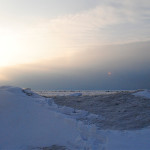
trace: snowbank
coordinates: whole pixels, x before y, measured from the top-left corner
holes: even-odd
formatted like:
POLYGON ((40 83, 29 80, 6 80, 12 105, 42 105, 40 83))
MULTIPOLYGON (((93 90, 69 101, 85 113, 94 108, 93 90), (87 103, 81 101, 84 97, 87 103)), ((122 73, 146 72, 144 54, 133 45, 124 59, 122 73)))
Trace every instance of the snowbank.
POLYGON ((17 150, 30 149, 38 147, 42 147, 54 145, 60 145, 65 146, 73 150, 77 149, 81 150, 86 149, 101 150, 104 146, 105 140, 104 136, 99 133, 95 126, 91 126, 85 125, 80 121, 75 121, 77 120, 71 118, 66 115, 59 112, 54 109, 49 109, 48 105, 46 105, 47 99, 39 96, 33 93, 29 90, 27 91, 20 88, 14 87, 4 86, 0 88, 0 146, 0 150, 17 150), (30 97, 28 95, 30 91, 30 97))

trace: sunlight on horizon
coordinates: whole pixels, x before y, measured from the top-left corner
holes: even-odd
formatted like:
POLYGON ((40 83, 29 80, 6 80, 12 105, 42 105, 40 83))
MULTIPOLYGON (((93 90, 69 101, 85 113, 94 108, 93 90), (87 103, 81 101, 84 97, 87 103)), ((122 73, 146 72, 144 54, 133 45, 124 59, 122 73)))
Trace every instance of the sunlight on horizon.
MULTIPOLYGON (((7 67, 22 64, 34 63, 37 62, 50 59, 53 59, 53 57, 56 57, 60 55, 59 52, 59 47, 56 45, 58 44, 55 40, 48 41, 53 38, 49 36, 48 38, 43 38, 43 35, 41 36, 38 35, 38 30, 34 31, 34 29, 30 29, 29 27, 24 27, 24 30, 27 30, 28 32, 29 33, 24 33, 23 28, 22 30, 12 29, 8 27, 7 29, 5 28, 1 28, 0 31, 0 67, 7 67)), ((63 55, 66 55, 68 53, 64 52, 63 53, 63 55)), ((61 48, 61 53, 63 50, 61 48)))
MULTIPOLYGON (((49 12, 41 16, 36 14, 37 12, 36 8, 28 7, 28 5, 22 5, 25 4, 29 4, 35 2, 31 0, 31 2, 23 0, 24 4, 18 1, 18 6, 13 5, 13 1, 10 1, 10 5, 6 5, 9 3, 3 3, 1 4, 9 8, 10 7, 9 11, 12 10, 12 16, 8 15, 6 9, 0 9, 0 17, 2 18, 0 21, 0 66, 9 66, 19 64, 39 62, 40 61, 53 59, 55 57, 61 56, 65 57, 68 55, 72 54, 73 51, 79 51, 81 52, 90 49, 99 49, 101 52, 100 46, 105 45, 118 44, 116 45, 127 43, 146 41, 150 40, 149 31, 149 25, 146 20, 142 21, 143 15, 149 16, 149 12, 145 10, 143 6, 139 14, 138 5, 132 8, 133 2, 128 3, 120 2, 116 2, 120 7, 115 7, 118 5, 112 5, 111 1, 108 3, 93 3, 94 5, 85 9, 84 6, 82 11, 77 9, 74 13, 70 10, 69 12, 61 11, 58 13, 54 12, 50 9, 46 10, 49 12), (28 8, 32 9, 31 14, 27 13, 28 8), (125 11, 121 11, 123 6, 124 10, 125 11), (50 13, 54 14, 51 16, 49 16, 50 13), (19 9, 24 8, 22 11, 19 9), (132 15, 128 12, 131 11, 132 15), (19 11, 20 13, 15 12, 19 11)), ((40 7, 40 4, 50 6, 55 3, 48 1, 44 2, 36 3, 36 5, 40 7)), ((44 11, 43 7, 37 11, 39 15, 44 11)), ((59 2, 62 3, 62 8, 65 8, 67 5, 63 6, 63 2, 59 2)), ((142 5, 147 6, 148 2, 142 5)), ((80 7, 80 4, 76 5, 80 7)), ((55 5, 57 6, 57 2, 55 5)))
POLYGON ((20 43, 19 35, 16 35, 18 34, 10 30, 3 29, 3 31, 0 35, 0 66, 7 66, 14 65, 18 63, 18 53, 20 49, 21 41, 20 43))

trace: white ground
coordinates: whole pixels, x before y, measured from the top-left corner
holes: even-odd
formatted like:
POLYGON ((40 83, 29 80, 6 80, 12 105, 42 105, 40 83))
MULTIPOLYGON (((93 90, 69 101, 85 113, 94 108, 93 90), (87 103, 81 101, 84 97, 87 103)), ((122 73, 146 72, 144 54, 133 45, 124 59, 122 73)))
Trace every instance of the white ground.
POLYGON ((48 147, 52 145, 59 145, 64 146, 72 150, 150 150, 150 128, 146 128, 139 130, 127 131, 105 130, 99 130, 93 125, 86 125, 82 122, 76 120, 79 118, 81 119, 85 117, 90 120, 97 117, 102 120, 104 119, 102 116, 89 113, 85 111, 74 110, 73 108, 59 106, 54 103, 52 99, 42 97, 38 95, 33 93, 29 90, 23 90, 19 88, 13 87, 4 86, 0 88, 0 150, 27 150, 36 149, 44 147, 48 147))
POLYGON ((63 91, 64 90, 56 91, 42 90, 37 90, 33 91, 41 95, 48 96, 73 96, 71 95, 75 96, 73 95, 77 96, 81 94, 84 96, 89 95, 89 96, 107 94, 111 94, 116 93, 121 91, 106 91, 92 90, 80 90, 76 91, 78 90, 74 91, 68 91, 70 90, 66 91, 65 90, 63 91))
POLYGON ((150 99, 150 90, 144 90, 134 93, 135 96, 138 96, 148 98, 150 99))

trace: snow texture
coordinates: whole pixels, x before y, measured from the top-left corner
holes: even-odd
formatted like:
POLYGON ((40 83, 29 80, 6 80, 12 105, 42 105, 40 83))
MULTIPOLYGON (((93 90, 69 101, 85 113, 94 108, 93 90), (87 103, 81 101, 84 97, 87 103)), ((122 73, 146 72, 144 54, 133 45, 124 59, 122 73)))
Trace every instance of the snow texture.
POLYGON ((28 89, 23 89, 17 87, 5 86, 0 87, 0 150, 33 150, 50 149, 47 147, 52 147, 56 150, 59 146, 51 146, 54 145, 58 145, 62 146, 63 150, 65 147, 70 150, 149 150, 150 146, 150 127, 138 130, 121 130, 98 130, 95 125, 85 125, 82 121, 78 121, 78 117, 79 118, 87 117, 87 120, 93 118, 98 117, 103 121, 104 118, 99 115, 95 115, 86 111, 71 108, 66 106, 62 107, 54 103, 53 99, 47 98, 42 97, 28 89))
POLYGON ((91 123, 96 124, 96 126, 100 129, 127 130, 135 130, 144 128, 150 126, 150 118, 149 120, 150 112, 150 99, 147 99, 143 97, 133 96, 133 92, 123 91, 122 92, 118 92, 113 94, 106 94, 91 96, 81 96, 77 97, 69 96, 57 96, 53 97, 54 100, 57 105, 64 107, 70 107, 76 110, 83 110, 91 114, 94 114, 100 117, 87 119, 86 117, 80 119, 86 123, 91 124, 91 123))
POLYGON ((49 97, 50 96, 74 96, 74 93, 76 96, 76 93, 80 93, 80 97, 82 93, 82 96, 88 96, 86 95, 91 96, 95 95, 93 96, 98 95, 109 94, 113 94, 121 91, 106 91, 92 90, 80 90, 76 91, 78 90, 72 91, 68 91, 70 90, 64 91, 66 90, 56 91, 42 90, 34 90, 34 92, 39 94, 40 95, 49 97))
POLYGON ((135 97, 136 96, 144 97, 150 99, 150 90, 144 90, 134 93, 135 97))
POLYGON ((74 93, 69 96, 82 96, 82 93, 74 93))
MULTIPOLYGON (((58 107, 57 105, 49 102, 49 100, 31 92, 30 90, 22 90, 21 88, 4 86, 0 88, 0 146, 0 150, 17 150, 32 149, 36 147, 42 147, 54 145, 60 145, 65 146, 72 150, 76 150, 77 149, 81 150, 86 149, 100 150, 104 148, 105 138, 103 135, 101 135, 94 125, 92 126, 84 125, 81 121, 77 121, 74 119, 63 114, 58 111, 56 111, 58 107), (49 107, 50 104, 52 107, 49 107)), ((66 109, 65 111, 71 111, 66 109)))

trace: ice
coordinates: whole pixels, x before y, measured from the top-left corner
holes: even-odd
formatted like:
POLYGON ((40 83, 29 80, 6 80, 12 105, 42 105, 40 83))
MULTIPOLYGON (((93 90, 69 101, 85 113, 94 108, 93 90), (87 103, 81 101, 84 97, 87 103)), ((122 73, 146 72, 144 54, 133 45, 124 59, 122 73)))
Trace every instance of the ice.
POLYGON ((134 93, 135 96, 139 96, 143 97, 148 98, 150 99, 150 90, 144 90, 134 93))
POLYGON ((78 90, 72 91, 68 91, 70 90, 64 91, 66 90, 56 91, 42 90, 35 90, 34 92, 39 94, 40 95, 49 97, 50 96, 74 96, 74 93, 76 96, 76 93, 80 93, 80 97, 82 93, 83 96, 90 95, 90 96, 95 95, 93 96, 97 95, 110 94, 113 94, 121 91, 117 91, 113 90, 115 91, 110 91, 96 90, 82 90, 76 91, 78 90))
POLYGON ((82 93, 72 93, 74 94, 70 94, 70 96, 82 96, 82 93))

